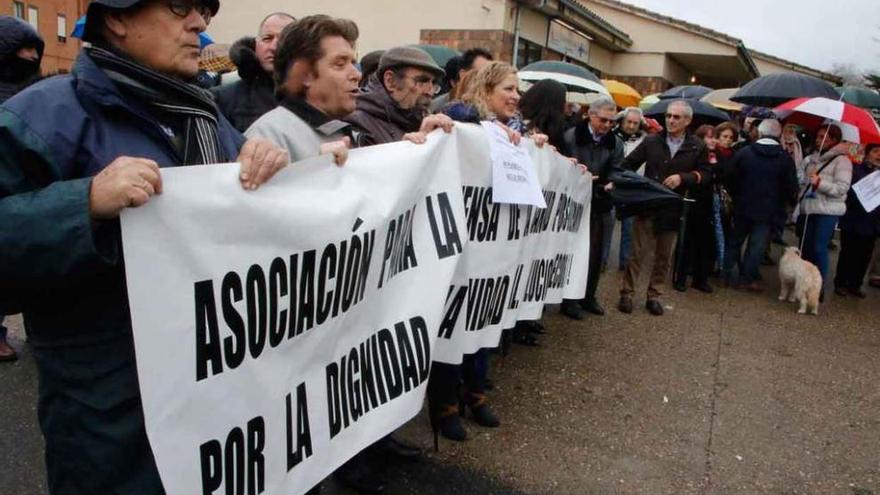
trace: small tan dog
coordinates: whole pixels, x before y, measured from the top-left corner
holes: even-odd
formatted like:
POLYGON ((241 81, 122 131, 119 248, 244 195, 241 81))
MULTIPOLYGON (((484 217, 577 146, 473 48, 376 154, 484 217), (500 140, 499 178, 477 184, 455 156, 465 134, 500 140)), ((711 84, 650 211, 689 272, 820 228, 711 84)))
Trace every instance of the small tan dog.
POLYGON ((800 302, 799 314, 805 314, 809 311, 812 315, 818 315, 819 299, 823 281, 821 274, 815 265, 802 259, 800 250, 796 247, 788 246, 779 262, 779 273, 781 289, 778 301, 800 302))

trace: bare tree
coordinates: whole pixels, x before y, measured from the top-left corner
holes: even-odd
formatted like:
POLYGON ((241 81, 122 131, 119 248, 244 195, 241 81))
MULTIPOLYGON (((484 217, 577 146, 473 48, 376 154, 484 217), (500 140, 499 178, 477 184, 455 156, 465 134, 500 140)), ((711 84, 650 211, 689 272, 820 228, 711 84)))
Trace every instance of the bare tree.
POLYGON ((840 77, 843 81, 843 85, 852 86, 858 86, 860 87, 865 85, 865 77, 863 73, 855 64, 849 63, 835 63, 830 70, 830 73, 840 77))

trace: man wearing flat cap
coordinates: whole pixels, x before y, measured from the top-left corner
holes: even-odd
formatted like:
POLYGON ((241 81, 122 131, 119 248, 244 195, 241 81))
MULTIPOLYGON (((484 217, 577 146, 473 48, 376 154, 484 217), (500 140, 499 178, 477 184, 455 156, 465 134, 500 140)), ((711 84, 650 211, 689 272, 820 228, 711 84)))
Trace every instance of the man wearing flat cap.
POLYGON ((443 127, 448 133, 454 122, 443 114, 428 116, 431 102, 437 91, 444 72, 425 51, 414 47, 397 47, 384 52, 375 73, 370 77, 363 92, 358 96, 355 111, 344 119, 353 125, 355 140, 359 147, 398 141, 405 139, 417 142, 424 142, 425 134, 438 127, 443 127))
POLYGON ((141 206, 163 190, 161 168, 240 161, 240 183, 248 190, 257 188, 288 162, 287 153, 265 140, 246 141, 218 111, 209 93, 189 83, 198 73, 199 37, 219 8, 218 0, 94 0, 89 6, 84 39, 92 44, 79 55, 71 74, 44 80, 17 94, 0 106, 0 285, 0 313, 22 312, 39 375, 38 419, 44 436, 49 493, 66 495, 125 494, 160 494, 164 492, 146 435, 135 364, 118 216, 123 209, 141 206))

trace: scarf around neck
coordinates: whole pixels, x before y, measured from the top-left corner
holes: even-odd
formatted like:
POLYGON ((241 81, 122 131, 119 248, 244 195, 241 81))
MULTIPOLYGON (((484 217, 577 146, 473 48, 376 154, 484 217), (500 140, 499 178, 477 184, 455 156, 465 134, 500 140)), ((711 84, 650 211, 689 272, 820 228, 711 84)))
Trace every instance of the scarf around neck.
POLYGON ((127 94, 134 96, 150 107, 161 124, 167 125, 181 133, 183 138, 180 146, 175 146, 184 165, 192 165, 218 163, 222 161, 219 143, 217 108, 211 95, 208 91, 165 75, 148 68, 118 53, 102 48, 93 46, 85 49, 98 67, 127 94))

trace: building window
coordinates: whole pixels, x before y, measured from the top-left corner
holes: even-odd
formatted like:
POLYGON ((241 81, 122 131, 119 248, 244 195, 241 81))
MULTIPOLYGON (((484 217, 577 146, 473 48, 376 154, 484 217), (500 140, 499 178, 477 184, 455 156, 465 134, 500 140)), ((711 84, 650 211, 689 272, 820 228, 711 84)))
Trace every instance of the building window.
POLYGON ((542 56, 542 46, 530 41, 520 38, 517 56, 517 67, 522 68, 534 62, 541 60, 542 56))
POLYGON ((39 12, 37 7, 33 6, 28 6, 28 17, 27 21, 35 30, 39 31, 39 12))
POLYGON ((67 27, 66 16, 60 13, 57 17, 57 37, 59 42, 64 43, 66 42, 67 34, 67 27))
POLYGON ((25 20, 25 8, 23 2, 17 1, 13 1, 13 16, 19 19, 25 20))

